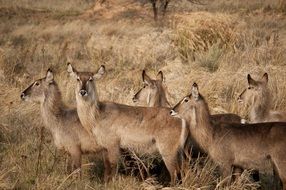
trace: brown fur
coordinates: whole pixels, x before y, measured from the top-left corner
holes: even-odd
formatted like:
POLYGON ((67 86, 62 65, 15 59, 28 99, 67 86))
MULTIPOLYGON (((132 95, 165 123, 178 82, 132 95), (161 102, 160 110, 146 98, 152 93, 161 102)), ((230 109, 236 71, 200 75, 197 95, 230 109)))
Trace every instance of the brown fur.
POLYGON ((283 189, 286 190, 286 165, 285 161, 286 147, 286 142, 285 138, 286 132, 286 123, 274 123, 240 124, 217 124, 214 127, 210 121, 210 115, 208 106, 204 98, 199 93, 197 85, 193 84, 192 93, 187 96, 174 107, 172 111, 172 115, 185 119, 191 127, 191 134, 197 142, 221 168, 224 176, 225 177, 231 174, 232 167, 240 167, 244 169, 248 169, 252 168, 257 169, 263 169, 264 164, 267 160, 271 160, 275 167, 283 184, 283 189))
MULTIPOLYGON (((142 78, 144 85, 134 96, 133 98, 133 102, 137 102, 142 103, 150 107, 167 107, 167 108, 171 107, 166 97, 166 94, 165 89, 163 85, 163 81, 164 77, 162 71, 158 72, 156 79, 151 79, 146 73, 144 69, 142 73, 142 78)), ((242 118, 235 114, 230 113, 226 114, 217 114, 211 115, 211 121, 214 123, 241 123, 242 118)))
POLYGON ((284 112, 271 110, 272 104, 271 92, 270 91, 268 87, 268 75, 269 74, 265 73, 260 81, 255 81, 257 80, 252 79, 250 75, 248 75, 248 86, 240 95, 238 99, 240 102, 244 102, 249 104, 250 106, 250 111, 249 118, 251 123, 264 122, 286 121, 286 113, 284 112))
MULTIPOLYGON (((41 111, 41 115, 46 129, 47 129, 51 132, 55 144, 58 149, 62 149, 69 153, 71 157, 72 163, 72 170, 76 169, 81 167, 81 158, 82 154, 90 152, 97 153, 103 150, 96 142, 93 136, 90 135, 82 126, 80 122, 77 114, 76 109, 67 109, 63 103, 61 95, 58 86, 54 80, 52 72, 49 69, 46 77, 35 81, 28 88, 22 92, 21 97, 24 100, 40 103, 41 111)), ((108 168, 107 162, 105 162, 105 167, 108 168)))
POLYGON ((104 67, 101 67, 96 74, 77 72, 68 64, 68 72, 79 80, 77 84, 76 91, 77 109, 80 120, 84 127, 94 135, 98 143, 107 150, 108 159, 112 167, 112 173, 110 173, 110 178, 114 174, 118 160, 120 155, 119 148, 129 148, 141 153, 150 153, 159 152, 161 155, 170 174, 172 184, 175 182, 176 174, 180 170, 178 153, 183 145, 185 138, 181 138, 182 130, 180 119, 175 119, 169 116, 169 109, 163 108, 157 108, 135 107, 109 102, 100 102, 97 96, 95 83, 91 80, 92 78, 97 79, 104 73, 104 67), (86 89, 86 94, 82 96, 81 91, 86 89))
POLYGON ((210 119, 212 123, 216 124, 223 123, 240 123, 242 122, 242 118, 239 115, 231 113, 226 113, 228 114, 216 114, 210 115, 210 119))
MULTIPOLYGON (((133 102, 144 103, 148 105, 150 107, 164 107, 169 108, 171 107, 166 97, 165 89, 163 85, 164 77, 163 72, 159 71, 155 79, 150 78, 143 69, 142 76, 142 80, 144 84, 144 86, 135 94, 133 98, 133 102)), ((214 123, 241 123, 241 117, 235 114, 216 114, 211 116, 211 121, 214 123)), ((184 151, 185 154, 190 160, 191 156, 196 157, 200 151, 199 148, 195 142, 190 138, 187 140, 189 141, 187 146, 185 146, 184 151), (189 151, 192 150, 192 153, 189 151)))
POLYGON ((156 79, 152 79, 146 74, 145 70, 143 70, 142 75, 142 79, 144 84, 142 88, 135 94, 133 98, 133 102, 146 103, 148 107, 171 107, 166 97, 165 88, 163 85, 163 74, 160 70, 158 73, 156 79))

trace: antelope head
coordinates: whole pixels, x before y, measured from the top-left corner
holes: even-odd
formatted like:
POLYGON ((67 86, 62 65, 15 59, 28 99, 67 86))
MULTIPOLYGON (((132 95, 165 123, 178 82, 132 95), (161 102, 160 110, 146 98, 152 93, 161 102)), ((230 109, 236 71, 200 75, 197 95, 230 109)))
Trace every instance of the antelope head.
POLYGON ((79 72, 74 68, 72 66, 69 62, 68 65, 68 72, 70 75, 71 76, 77 80, 77 83, 75 91, 76 91, 76 97, 81 100, 88 101, 97 101, 97 91, 95 83, 95 80, 97 80, 101 78, 105 72, 105 66, 101 65, 97 72, 93 73, 94 72, 79 72))
POLYGON ((267 88, 268 79, 268 75, 266 72, 262 77, 260 81, 254 80, 249 73, 247 76, 247 79, 248 83, 247 88, 243 90, 241 94, 239 95, 238 100, 241 103, 253 103, 256 98, 261 95, 266 88, 267 88))
POLYGON ((159 98, 159 97, 162 92, 163 88, 162 86, 163 80, 164 79, 162 71, 159 71, 157 75, 155 80, 150 78, 146 73, 145 70, 143 70, 142 75, 143 86, 142 87, 133 97, 132 99, 134 103, 137 102, 146 102, 148 106, 151 102, 155 102, 156 100, 154 99, 159 98))
POLYGON ((185 120, 194 121, 192 122, 195 126, 196 120, 196 109, 202 101, 203 103, 204 101, 204 99, 199 92, 198 86, 195 82, 192 86, 191 91, 191 93, 186 96, 175 105, 170 112, 170 115, 176 117, 178 117, 185 120))
POLYGON ((26 89, 21 93, 21 99, 25 101, 40 102, 44 102, 46 95, 47 97, 49 93, 49 89, 54 85, 54 78, 53 73, 51 69, 48 69, 45 78, 42 78, 35 81, 26 89))

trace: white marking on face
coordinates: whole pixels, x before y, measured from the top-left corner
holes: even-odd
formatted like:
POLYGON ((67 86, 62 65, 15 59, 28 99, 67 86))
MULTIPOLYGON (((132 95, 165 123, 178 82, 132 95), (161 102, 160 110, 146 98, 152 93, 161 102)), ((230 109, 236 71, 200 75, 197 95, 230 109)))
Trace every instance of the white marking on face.
POLYGON ((189 99, 190 98, 186 97, 179 103, 181 104, 185 103, 189 101, 189 99))
POLYGON ((175 116, 179 114, 173 110, 171 110, 171 116, 175 116))
POLYGON ((37 81, 32 85, 34 86, 38 86, 39 84, 39 82, 37 81))
POLYGON ((151 100, 151 93, 149 89, 147 97, 147 104, 148 106, 151 100))
POLYGON ((246 120, 245 119, 241 119, 241 124, 246 124, 246 120))

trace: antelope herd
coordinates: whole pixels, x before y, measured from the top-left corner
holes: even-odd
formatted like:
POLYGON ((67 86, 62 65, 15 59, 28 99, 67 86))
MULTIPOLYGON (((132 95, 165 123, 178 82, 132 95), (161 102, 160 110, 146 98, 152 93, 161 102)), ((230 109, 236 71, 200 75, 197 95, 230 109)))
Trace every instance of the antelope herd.
POLYGON ((250 108, 249 120, 247 124, 242 123, 243 119, 239 116, 231 113, 211 115, 206 99, 200 94, 198 86, 195 82, 191 87, 190 93, 181 100, 172 108, 167 98, 164 83, 164 74, 160 71, 155 79, 151 79, 144 70, 142 74, 143 86, 133 97, 133 102, 139 102, 145 106, 133 106, 110 102, 101 102, 97 92, 96 82, 105 74, 105 67, 101 66, 96 73, 78 71, 69 63, 67 70, 72 79, 76 80, 75 94, 76 100, 76 108, 72 109, 66 108, 62 100, 61 93, 51 70, 48 70, 45 77, 35 81, 25 90, 21 94, 22 100, 40 103, 41 114, 45 127, 51 132, 55 145, 59 149, 64 149, 71 157, 70 171, 81 168, 81 155, 88 152, 102 154, 104 162, 104 179, 106 183, 114 176, 121 153, 119 149, 130 149, 139 153, 150 154, 159 153, 167 167, 171 180, 171 186, 176 183, 186 154, 191 151, 191 155, 198 151, 206 154, 220 167, 223 179, 233 175, 233 171, 241 171, 245 169, 263 170, 266 162, 271 162, 282 183, 284 190, 286 190, 286 122, 286 113, 271 110, 271 97, 268 85, 268 76, 266 72, 260 81, 255 80, 249 75, 247 76, 248 86, 239 96, 238 101, 249 104, 250 108))

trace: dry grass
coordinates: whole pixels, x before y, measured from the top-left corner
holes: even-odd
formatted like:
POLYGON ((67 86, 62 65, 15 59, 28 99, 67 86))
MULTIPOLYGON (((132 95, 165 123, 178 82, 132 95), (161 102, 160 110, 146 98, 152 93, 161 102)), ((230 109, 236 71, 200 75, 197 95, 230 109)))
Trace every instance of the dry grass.
MULTIPOLYGON (((213 113, 235 112, 243 116, 247 116, 247 109, 237 103, 236 98, 246 84, 246 76, 248 73, 260 78, 264 72, 268 72, 270 77, 270 87, 273 93, 274 109, 283 110, 286 105, 286 77, 285 73, 286 59, 286 33, 285 6, 277 1, 231 1, 219 0, 214 3, 206 0, 206 6, 192 5, 182 0, 177 3, 171 2, 167 18, 157 25, 153 22, 150 4, 141 5, 130 0, 113 1, 102 7, 93 7, 93 1, 65 1, 43 0, 35 2, 30 0, 16 1, 0 1, 0 74, 0 143, 0 189, 162 189, 162 185, 152 176, 142 182, 138 176, 124 175, 121 171, 114 180, 106 186, 101 182, 103 168, 101 160, 95 156, 84 156, 83 179, 79 180, 66 174, 65 170, 67 157, 64 153, 56 151, 49 133, 45 131, 45 135, 40 165, 35 164, 39 153, 39 136, 42 125, 38 105, 30 105, 19 100, 20 92, 35 79, 43 76, 47 68, 53 68, 65 100, 70 106, 75 104, 73 88, 74 82, 68 78, 66 71, 66 62, 70 61, 79 69, 96 70, 101 63, 106 65, 108 75, 98 82, 100 99, 132 105, 131 97, 141 84, 141 70, 146 69, 155 75, 160 69, 165 73, 169 101, 174 104, 190 90, 192 82, 196 81, 200 86, 202 92, 206 97, 213 113), (95 166, 91 164, 95 159, 95 166)), ((249 172, 245 172, 240 180, 228 187, 219 186, 224 179, 220 179, 216 166, 210 160, 200 159, 184 166, 182 183, 172 189, 256 189, 258 185, 249 180, 249 172)), ((271 178, 267 177, 262 182, 262 189, 271 189, 271 178)), ((141 157, 145 164, 151 166, 154 159, 141 157)))

